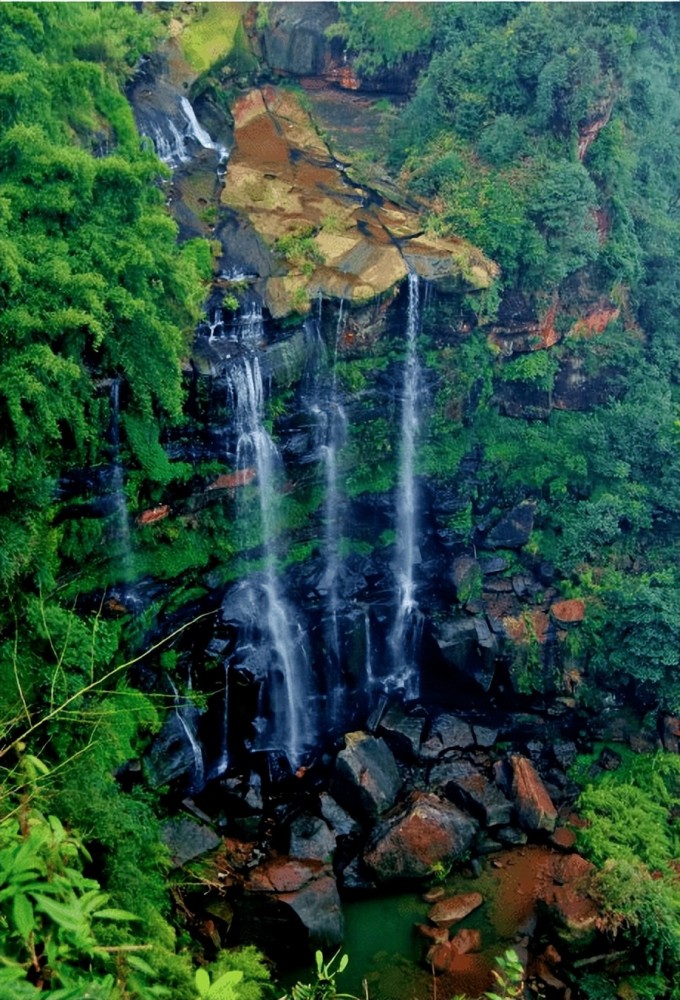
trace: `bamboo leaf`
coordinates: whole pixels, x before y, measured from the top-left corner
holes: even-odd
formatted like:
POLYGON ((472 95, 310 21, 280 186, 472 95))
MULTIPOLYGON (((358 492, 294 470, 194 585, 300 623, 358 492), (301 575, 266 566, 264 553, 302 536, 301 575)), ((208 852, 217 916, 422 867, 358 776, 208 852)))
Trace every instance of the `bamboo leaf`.
POLYGON ((98 918, 116 921, 138 921, 142 919, 140 917, 126 910, 118 908, 105 908, 96 911, 92 914, 93 918, 98 918))
POLYGON ((12 912, 14 922, 18 932, 23 939, 27 940, 35 929, 35 919, 33 907, 30 901, 24 894, 15 896, 12 912))

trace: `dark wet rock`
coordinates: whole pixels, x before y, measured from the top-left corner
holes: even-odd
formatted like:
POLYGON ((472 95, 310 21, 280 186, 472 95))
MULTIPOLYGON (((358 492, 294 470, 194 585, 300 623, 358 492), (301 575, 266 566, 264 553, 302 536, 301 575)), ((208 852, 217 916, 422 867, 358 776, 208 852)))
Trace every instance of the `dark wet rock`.
POLYGON ((284 893, 278 896, 279 901, 287 905, 295 912, 307 931, 309 946, 313 948, 335 947, 342 943, 344 932, 344 924, 340 900, 335 879, 329 873, 310 882, 294 893, 284 893))
POLYGON ((449 862, 463 855, 470 847, 476 828, 474 822, 456 807, 432 794, 415 794, 402 811, 377 826, 364 853, 364 862, 380 882, 404 878, 421 878, 427 875, 436 863, 449 862))
POLYGON ((480 566, 484 575, 490 575, 502 572, 506 570, 508 565, 507 560, 499 555, 480 561, 480 566))
POLYGON ((163 840, 169 851, 172 863, 175 867, 179 867, 191 860, 213 850, 221 844, 221 838, 209 827, 186 818, 178 818, 170 821, 163 826, 163 840))
POLYGON ((566 771, 575 761, 578 754, 578 749, 575 743, 571 741, 556 741, 552 746, 552 753, 559 766, 566 771))
POLYGON ((513 802, 521 827, 528 831, 546 831, 551 834, 556 825, 557 811, 542 781, 531 762, 526 758, 519 755, 514 755, 496 765, 496 776, 499 785, 513 802))
POLYGON ((290 827, 290 834, 289 855, 294 858, 307 858, 325 861, 330 861, 336 846, 335 838, 328 826, 323 820, 310 814, 302 814, 295 819, 290 827))
POLYGON ((396 756, 407 761, 414 761, 418 759, 421 740, 426 718, 422 715, 406 714, 398 705, 389 707, 383 716, 378 727, 378 732, 385 740, 396 756))
POLYGON ((308 945, 314 947, 335 946, 342 940, 343 923, 339 897, 335 880, 326 865, 314 860, 298 860, 285 857, 278 857, 269 860, 252 871, 244 889, 247 896, 268 898, 296 914, 304 929, 308 945))
POLYGON ((145 758, 145 770, 150 784, 156 788, 166 785, 182 786, 185 790, 192 791, 202 782, 202 760, 197 759, 197 745, 189 738, 189 731, 193 728, 194 722, 191 717, 185 717, 188 707, 181 718, 177 712, 173 712, 166 720, 145 758))
POLYGON ((450 664, 459 672, 486 692, 491 686, 494 677, 497 642, 485 619, 478 617, 460 617, 446 620, 438 625, 434 638, 445 662, 450 664))
POLYGON ((597 759, 591 767, 591 773, 595 775, 600 772, 605 771, 616 771, 622 765, 622 755, 609 747, 604 747, 597 759))
POLYGON ((394 805, 402 782, 393 754, 383 739, 374 737, 364 732, 354 732, 345 735, 345 748, 338 754, 330 791, 334 798, 352 813, 359 812, 369 819, 374 819, 394 805))
POLYGON ((320 798, 320 805, 321 813, 323 817, 337 836, 349 836, 357 834, 361 831, 361 826, 352 816, 337 803, 330 794, 326 792, 322 792, 320 798))
POLYGON ((262 32, 263 55, 271 68, 284 75, 303 76, 321 76, 327 67, 331 57, 331 43, 325 33, 326 29, 338 19, 337 5, 333 3, 302 2, 292 5, 288 3, 274 3, 269 6, 267 23, 262 32))
POLYGON ((472 728, 474 739, 477 746, 484 748, 491 748, 497 743, 499 733, 498 729, 479 725, 473 725, 472 728))
POLYGON ((437 757, 449 750, 469 748, 474 745, 474 739, 470 725, 462 719, 451 713, 441 713, 432 722, 429 729, 427 741, 428 748, 426 756, 431 760, 433 755, 437 757))
POLYGON ((450 897, 435 904, 427 913, 428 919, 437 926, 448 927, 459 922, 485 902, 480 892, 470 892, 450 897))
POLYGON ((490 548, 506 548, 513 549, 520 548, 527 543, 533 529, 536 506, 534 501, 522 501, 500 520, 488 534, 485 541, 485 545, 490 548))
POLYGON ((512 805, 498 787, 487 779, 483 774, 470 764, 459 765, 458 772, 446 785, 446 794, 458 805, 479 820, 486 826, 496 826, 509 824, 512 814, 512 805))
POLYGON ((342 871, 341 875, 342 885, 346 890, 359 891, 364 891, 371 890, 376 888, 376 883, 371 874, 367 869, 361 857, 355 857, 342 871))
POLYGON ((494 830, 494 834, 500 843, 510 846, 521 846, 527 843, 528 839, 527 834, 523 831, 514 826, 504 826, 494 830))

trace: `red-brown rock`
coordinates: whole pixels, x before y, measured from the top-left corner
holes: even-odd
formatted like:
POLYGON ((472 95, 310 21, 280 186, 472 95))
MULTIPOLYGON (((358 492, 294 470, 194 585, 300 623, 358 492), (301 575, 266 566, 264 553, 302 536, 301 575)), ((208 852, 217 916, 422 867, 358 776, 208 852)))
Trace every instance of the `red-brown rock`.
POLYGON ((580 599, 568 599, 552 603, 550 610, 551 616, 558 626, 564 628, 568 628, 582 622, 585 616, 585 602, 580 599))
POLYGON ((416 925, 416 929, 420 936, 434 944, 438 945, 447 943, 449 939, 448 927, 439 927, 421 923, 416 925))
POLYGON ((550 843, 560 850, 567 852, 574 849, 576 841, 576 835, 574 831, 566 827, 558 827, 550 837, 550 843))
POLYGON ((257 474, 255 468, 251 468, 241 469, 231 473, 218 476, 216 480, 207 487, 208 490, 223 489, 232 489, 247 485, 255 479, 257 474))
POLYGON ((384 881, 395 878, 421 878, 427 876, 434 864, 459 857, 469 848, 476 829, 476 824, 456 806, 431 794, 421 794, 413 797, 404 810, 378 826, 364 854, 364 861, 377 879, 384 881))
POLYGON ((482 939, 481 932, 477 929, 465 928, 458 931, 455 936, 451 939, 450 944, 451 951, 457 954, 461 955, 479 951, 481 949, 482 939))
POLYGON ((170 509, 169 505, 163 504, 145 511, 141 513, 137 519, 138 524, 143 525, 150 524, 163 519, 168 516, 170 509))
POLYGON ((537 831, 542 830, 552 833, 556 826, 557 811, 541 779, 530 761, 519 755, 512 755, 499 770, 499 777, 506 793, 513 800, 520 824, 526 831, 537 831))
POLYGON ((461 920, 483 903, 483 896, 478 892, 470 892, 447 898, 435 904, 428 912, 428 919, 439 926, 447 927, 461 920))

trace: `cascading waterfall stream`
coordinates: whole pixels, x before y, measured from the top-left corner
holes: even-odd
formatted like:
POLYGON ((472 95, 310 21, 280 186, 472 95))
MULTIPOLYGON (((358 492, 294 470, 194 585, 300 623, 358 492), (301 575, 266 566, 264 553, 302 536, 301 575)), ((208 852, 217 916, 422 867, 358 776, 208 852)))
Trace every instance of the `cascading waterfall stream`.
POLYGON ((120 382, 117 378, 111 384, 110 408, 111 406, 110 435, 113 462, 111 476, 111 485, 114 501, 116 538, 119 544, 119 551, 118 556, 122 572, 123 583, 130 585, 133 577, 132 554, 132 549, 128 508, 124 485, 125 476, 124 469, 120 456, 120 382))
POLYGON ((255 468, 258 488, 260 518, 265 565, 263 582, 264 608, 256 608, 257 601, 253 600, 254 609, 264 617, 264 630, 268 635, 273 657, 269 666, 266 688, 261 691, 260 713, 256 724, 258 749, 284 749, 293 767, 299 764, 304 750, 314 742, 313 726, 308 708, 310 691, 308 658, 302 633, 282 596, 277 572, 275 547, 277 530, 276 495, 275 484, 280 457, 273 441, 265 428, 264 415, 264 388, 258 356, 252 348, 255 342, 262 338, 262 315, 260 310, 253 310, 247 315, 243 332, 244 340, 251 343, 251 351, 239 360, 230 373, 230 384, 237 440, 237 467, 239 471, 255 468))
POLYGON ((340 657, 340 641, 338 623, 339 598, 338 591, 338 576, 340 565, 341 513, 341 496, 338 469, 338 453, 345 443, 347 436, 347 418, 339 397, 337 379, 337 367, 338 345, 343 329, 343 303, 341 300, 337 323, 331 382, 328 403, 328 411, 326 442, 322 450, 322 456, 325 468, 324 542, 328 588, 326 601, 329 621, 329 646, 339 663, 340 657))
POLYGON ((387 690, 401 690, 409 698, 418 697, 419 681, 415 658, 418 635, 418 611, 414 571, 418 556, 416 540, 417 513, 417 498, 414 471, 417 438, 419 427, 419 403, 421 375, 416 342, 421 320, 419 279, 416 273, 408 273, 408 303, 406 336, 407 352, 403 375, 399 470, 396 510, 396 556, 394 568, 397 594, 397 609, 395 619, 389 638, 391 657, 391 673, 386 681, 387 690))
POLYGON ((205 128, 199 123, 193 108, 188 99, 182 95, 179 100, 180 116, 175 115, 175 120, 168 113, 161 122, 153 118, 139 122, 140 131, 151 139, 159 159, 174 170, 192 160, 192 155, 189 143, 196 143, 205 149, 213 150, 218 158, 218 174, 224 173, 229 155, 228 148, 214 141, 205 128))

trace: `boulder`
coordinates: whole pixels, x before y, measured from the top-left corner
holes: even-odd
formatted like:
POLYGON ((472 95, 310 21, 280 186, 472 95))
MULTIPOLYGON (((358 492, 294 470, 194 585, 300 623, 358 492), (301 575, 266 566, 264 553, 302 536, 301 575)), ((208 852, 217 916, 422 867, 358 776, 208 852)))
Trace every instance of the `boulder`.
POLYGON ((176 818, 164 825, 162 833, 164 843, 168 847, 172 863, 176 867, 180 867, 188 861, 215 849, 222 842, 220 837, 209 827, 186 818, 176 818))
POLYGON ((542 781, 531 762, 525 756, 513 755, 496 767, 497 782, 513 802, 521 826, 528 831, 545 831, 552 834, 556 826, 557 811, 542 781))
POLYGON ((487 535, 485 545, 492 549, 519 549, 527 543, 533 529, 536 506, 535 501, 525 500, 513 508, 510 512, 500 519, 487 535))
POLYGON ((335 838, 326 823, 321 818, 305 813, 300 815, 291 823, 290 834, 289 855, 294 858, 302 859, 306 858, 329 861, 334 853, 336 845, 335 838))
POLYGON ((421 758, 428 760, 436 759, 449 750, 465 749, 474 745, 474 738, 469 723, 450 713, 440 713, 431 724, 427 739, 423 744, 421 750, 421 758))
POLYGON ((349 836, 360 833, 361 827, 359 823, 336 802, 328 792, 322 792, 320 798, 320 809, 323 817, 329 825, 332 831, 338 836, 349 836))
POLYGON ((457 772, 446 785, 446 793, 455 803, 478 819, 486 826, 497 826, 509 824, 512 816, 512 805, 498 787, 490 781, 478 770, 470 764, 459 765, 457 772))
POLYGON ((566 599, 552 603, 550 610, 550 614, 552 618, 559 627, 563 629, 568 629, 582 622, 585 616, 585 602, 581 599, 566 599))
POLYGON ((345 734, 345 747, 337 756, 330 791, 334 798, 351 812, 360 813, 369 820, 374 820, 394 805, 402 782, 393 754, 383 739, 374 737, 363 731, 345 734))
POLYGON ((278 896, 279 901, 288 906, 295 912, 307 931, 310 948, 336 947, 342 943, 344 932, 344 925, 341 904, 335 879, 328 873, 321 877, 307 883, 296 892, 284 893, 278 896))
POLYGON ((451 940, 450 945, 451 951, 457 954, 466 954, 480 950, 482 941, 481 930, 469 928, 464 928, 459 930, 451 940))
POLYGON ((383 737, 397 757, 407 761, 414 761, 418 759, 419 751, 425 720, 423 716, 406 714, 398 705, 390 707, 383 716, 378 727, 378 733, 383 737))
POLYGON ((489 691, 494 678, 497 641, 484 618, 476 616, 470 617, 448 619, 438 625, 435 634, 435 639, 444 660, 485 692, 489 691))
POLYGON ((364 853, 364 862, 379 881, 408 878, 423 878, 431 872, 432 866, 440 862, 449 862, 461 856, 468 850, 475 834, 476 824, 456 807, 432 794, 416 794, 401 812, 376 827, 364 853))
POLYGON ((429 920, 436 925, 442 927, 448 927, 459 922, 485 902, 480 892, 471 892, 456 895, 443 900, 437 903, 429 910, 427 915, 429 920))
POLYGON ((543 886, 539 899, 541 906, 549 912, 551 924, 555 926, 563 943, 573 948, 581 948, 590 944, 597 930, 599 918, 598 908, 589 894, 590 883, 595 872, 595 866, 576 853, 555 857, 551 870, 552 882, 543 886))

